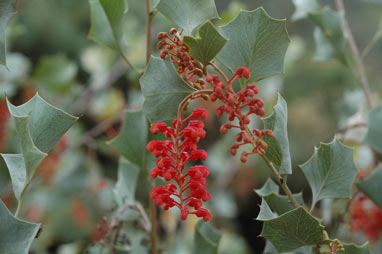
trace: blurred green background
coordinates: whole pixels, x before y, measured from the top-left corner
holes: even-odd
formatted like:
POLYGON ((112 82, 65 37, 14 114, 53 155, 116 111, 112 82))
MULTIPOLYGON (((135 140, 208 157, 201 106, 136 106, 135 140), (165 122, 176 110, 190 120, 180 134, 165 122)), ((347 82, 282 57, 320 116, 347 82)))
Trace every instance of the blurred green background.
MULTIPOLYGON (((21 104, 33 96, 36 91, 49 102, 73 114, 82 116, 80 121, 67 136, 67 144, 56 164, 43 166, 26 199, 30 201, 24 212, 28 219, 44 222, 46 232, 34 244, 34 253, 74 253, 70 250, 85 248, 89 242, 97 238, 95 229, 111 206, 107 202, 108 189, 99 183, 110 185, 116 180, 117 157, 104 142, 114 136, 119 128, 119 116, 124 108, 139 108, 142 102, 137 75, 128 70, 117 54, 90 41, 87 37, 90 26, 90 14, 88 0, 19 0, 17 13, 12 19, 8 28, 8 70, 0 66, 0 98, 7 94, 14 104, 21 104), (106 132, 97 133, 94 127, 105 121, 111 123, 106 132)), ((308 160, 318 143, 331 141, 336 130, 346 125, 349 116, 366 109, 357 76, 336 60, 321 62, 314 61, 315 47, 313 36, 314 25, 309 19, 291 20, 295 9, 291 0, 236 1, 215 0, 222 19, 214 22, 221 25, 235 17, 241 8, 251 10, 261 6, 274 18, 287 18, 287 28, 292 40, 285 61, 285 74, 270 78, 259 83, 266 106, 267 114, 271 113, 279 90, 288 103, 289 117, 288 125, 294 173, 288 180, 294 193, 303 190, 305 201, 309 204, 309 187, 298 165, 308 160)), ((253 220, 257 213, 259 200, 252 191, 264 183, 269 174, 261 161, 255 158, 243 166, 237 157, 231 158, 228 153, 233 134, 222 137, 218 134, 219 120, 212 117, 207 121, 208 137, 201 145, 209 150, 210 156, 207 163, 212 172, 210 190, 213 197, 211 203, 216 225, 224 234, 220 253, 261 253, 264 243, 256 237, 262 225, 256 225, 253 220)), ((346 0, 347 17, 359 48, 364 49, 376 33, 382 14, 382 4, 364 0, 346 0)), ((128 17, 124 28, 128 57, 138 68, 143 68, 145 59, 145 30, 144 1, 130 0, 128 17)), ((379 40, 364 60, 374 98, 380 98, 382 91, 382 40, 379 40)), ((175 253, 187 253, 184 246, 190 245, 186 228, 183 238, 177 244, 173 217, 162 214, 162 230, 167 231, 166 244, 175 253)), ((4 162, 0 160, 0 196, 12 200, 9 178, 4 162)), ((7 143, 0 148, 1 153, 17 151, 17 141, 12 138, 12 126, 8 123, 7 143)), ((158 14, 153 21, 153 35, 168 29, 173 25, 158 14)), ((324 5, 334 6, 334 1, 320 1, 324 5)), ((214 105, 204 105, 213 112, 214 105)), ((144 204, 146 191, 140 197, 144 204)), ((153 39, 153 49, 157 42, 153 39)))

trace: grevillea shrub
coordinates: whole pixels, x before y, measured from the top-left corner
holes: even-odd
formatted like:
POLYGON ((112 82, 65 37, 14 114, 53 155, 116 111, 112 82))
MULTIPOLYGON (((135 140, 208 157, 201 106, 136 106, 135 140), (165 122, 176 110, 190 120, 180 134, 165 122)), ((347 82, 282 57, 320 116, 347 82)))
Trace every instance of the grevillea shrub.
MULTIPOLYGON (((79 65, 63 55, 47 56, 22 64, 22 57, 10 54, 10 66, 19 64, 17 71, 8 76, 0 72, 0 82, 4 82, 8 98, 0 94, 0 150, 10 152, 2 155, 7 171, 0 190, 0 254, 46 253, 54 249, 61 253, 182 253, 209 254, 246 253, 239 237, 231 233, 238 227, 233 218, 230 185, 237 172, 256 170, 256 180, 270 174, 262 187, 241 196, 246 207, 260 207, 258 212, 245 209, 251 220, 243 228, 249 230, 255 227, 254 218, 261 226, 261 232, 250 233, 250 238, 263 238, 265 246, 255 246, 254 253, 345 254, 372 254, 369 244, 378 253, 382 253, 379 243, 382 235, 382 168, 379 164, 382 157, 382 106, 376 104, 378 96, 371 94, 363 60, 381 38, 380 30, 362 53, 359 49, 349 26, 343 0, 336 0, 336 11, 315 1, 292 1, 296 8, 291 20, 310 19, 315 26, 314 37, 317 44, 315 60, 334 59, 352 74, 351 82, 360 83, 365 100, 358 105, 359 97, 344 96, 352 99, 347 111, 339 116, 341 127, 332 131, 333 141, 319 145, 308 160, 297 167, 296 163, 307 159, 303 141, 291 134, 292 150, 289 144, 288 126, 318 128, 327 118, 295 120, 301 110, 308 116, 314 112, 309 112, 323 100, 330 105, 339 92, 332 87, 316 100, 292 107, 293 117, 288 123, 288 104, 297 92, 287 85, 278 92, 269 77, 277 75, 282 79, 285 57, 290 41, 286 20, 274 19, 261 7, 251 11, 241 10, 232 5, 221 21, 214 0, 160 0, 154 1, 112 0, 91 0, 89 38, 114 52, 96 47, 84 51, 79 65), (25 95, 42 90, 32 98, 24 101, 25 95), (188 240, 190 231, 194 232, 193 243, 188 240), (355 103, 360 111, 353 117, 355 103), (358 174, 361 165, 367 173, 358 174), (293 173, 301 170, 305 178, 293 173), (248 204, 257 197, 260 202, 248 204), (361 133, 351 135, 355 128, 361 133), (142 28, 143 16, 147 20, 142 28), (141 48, 145 39, 145 52, 141 48)), ((0 25, 4 28, 16 9, 16 0, 3 0, 0 15, 0 25)), ((0 31, 0 63, 5 64, 5 33, 0 31)), ((329 68, 314 67, 326 76, 329 68)), ((321 106, 318 115, 327 114, 328 108, 321 106)), ((238 182, 244 190, 251 184, 238 182)), ((313 85, 301 81, 303 88, 313 85)), ((13 31, 12 38, 20 33, 13 31)))

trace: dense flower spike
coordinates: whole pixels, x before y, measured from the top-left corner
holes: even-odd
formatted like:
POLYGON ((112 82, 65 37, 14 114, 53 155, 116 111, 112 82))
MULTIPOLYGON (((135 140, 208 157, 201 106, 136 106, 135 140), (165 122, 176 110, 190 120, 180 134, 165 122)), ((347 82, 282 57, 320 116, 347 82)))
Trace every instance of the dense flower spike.
POLYGON ((156 165, 157 167, 152 170, 150 174, 152 178, 162 177, 166 181, 172 181, 177 184, 168 184, 164 186, 158 186, 151 191, 150 195, 156 203, 166 210, 175 206, 179 208, 181 212, 180 217, 183 220, 187 219, 189 214, 193 214, 204 219, 206 221, 210 220, 211 216, 208 210, 202 208, 202 201, 207 201, 211 198, 206 190, 206 177, 210 174, 207 167, 200 165, 190 167, 185 173, 185 164, 191 160, 205 160, 208 155, 205 151, 197 148, 198 141, 205 136, 204 123, 198 120, 190 120, 191 118, 195 119, 199 118, 204 119, 207 117, 207 112, 203 109, 195 109, 189 117, 179 122, 175 119, 172 126, 168 126, 162 122, 153 124, 150 129, 153 134, 162 133, 171 140, 153 140, 147 144, 147 150, 152 153, 157 158, 156 165))
POLYGON ((247 155, 258 153, 256 154, 264 155, 268 145, 261 139, 265 136, 273 137, 273 132, 270 130, 261 130, 255 129, 251 131, 247 128, 251 121, 249 116, 253 114, 263 117, 266 114, 263 108, 264 103, 261 99, 253 97, 259 92, 257 86, 249 83, 245 88, 236 93, 231 87, 235 80, 242 77, 248 79, 250 76, 250 72, 248 68, 244 67, 240 67, 232 77, 225 85, 217 75, 207 74, 206 79, 207 82, 212 84, 214 91, 210 96, 211 101, 221 100, 224 104, 217 108, 216 113, 219 117, 220 116, 227 112, 229 121, 221 126, 220 131, 224 135, 228 130, 234 128, 241 130, 236 136, 236 141, 231 147, 230 151, 232 155, 236 154, 239 147, 246 144, 252 144, 254 148, 253 148, 252 152, 243 152, 240 157, 240 159, 243 163, 247 161, 247 155), (236 118, 239 122, 239 125, 231 124, 236 118), (242 112, 246 109, 246 113, 242 112))
POLYGON ((161 50, 160 57, 164 59, 169 56, 174 64, 176 64, 177 68, 177 72, 182 75, 183 79, 187 82, 193 87, 199 90, 205 88, 205 82, 203 78, 202 80, 203 74, 202 65, 198 62, 194 60, 194 58, 190 56, 188 47, 182 43, 181 37, 183 30, 179 33, 175 28, 172 28, 169 33, 162 32, 157 35, 157 39, 160 40, 157 45, 157 49, 161 50))

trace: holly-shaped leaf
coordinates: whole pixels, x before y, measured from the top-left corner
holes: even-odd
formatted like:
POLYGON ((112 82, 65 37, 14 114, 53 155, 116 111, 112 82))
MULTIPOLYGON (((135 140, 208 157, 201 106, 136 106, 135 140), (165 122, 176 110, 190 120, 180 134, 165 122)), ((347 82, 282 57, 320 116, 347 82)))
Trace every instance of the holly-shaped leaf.
POLYGON ((272 130, 274 135, 272 138, 268 137, 267 136, 263 138, 268 145, 265 156, 278 168, 280 174, 292 174, 291 160, 289 148, 289 144, 287 128, 287 122, 288 114, 286 101, 284 99, 279 93, 278 95, 278 101, 274 108, 274 112, 270 116, 263 118, 264 124, 264 128, 272 130))
POLYGON ((90 0, 91 18, 91 27, 89 33, 89 38, 100 44, 104 45, 119 52, 122 52, 121 47, 121 40, 122 36, 121 30, 121 26, 127 12, 127 4, 125 0, 90 0))
POLYGON ((328 60, 331 58, 335 58, 342 62, 342 63, 347 64, 346 49, 347 51, 346 40, 342 28, 341 21, 341 17, 339 13, 333 10, 329 7, 325 7, 322 9, 317 11, 311 12, 308 15, 311 20, 317 25, 321 32, 315 32, 315 36, 317 48, 315 59, 320 60, 328 60))
POLYGON ((205 222, 202 220, 198 220, 195 226, 194 241, 194 254, 198 254, 202 253, 205 254, 217 254, 219 242, 220 242, 221 234, 216 231, 210 224, 209 222, 205 222))
POLYGON ((381 210, 382 208, 382 194, 381 196, 382 190, 382 184, 381 186, 382 180, 382 167, 380 164, 372 175, 371 175, 365 179, 361 180, 356 183, 358 189, 368 196, 381 210))
POLYGON ((351 243, 352 244, 344 243, 344 247, 345 251, 341 253, 344 254, 373 254, 373 253, 369 248, 368 243, 366 243, 361 246, 351 243))
POLYGON ((270 220, 276 218, 277 216, 271 209, 265 200, 266 199, 262 199, 261 205, 260 206, 260 210, 258 215, 256 219, 257 220, 270 220))
POLYGON ((268 178, 264 185, 259 189, 256 189, 255 192, 261 197, 265 196, 273 192, 275 193, 279 193, 279 186, 270 178, 268 178))
MULTIPOLYGON (((273 192, 265 196, 263 196, 270 208, 279 215, 281 215, 295 208, 288 198, 287 196, 278 194, 273 192)), ((300 193, 294 194, 293 195, 299 205, 304 205, 303 198, 301 191, 300 193)))
POLYGON ((142 111, 133 112, 125 111, 125 119, 121 130, 118 136, 107 143, 120 154, 139 167, 143 165, 145 157, 147 140, 148 140, 148 124, 146 119, 142 111))
POLYGON ((7 208, 0 198, 0 236, 0 253, 5 254, 29 254, 29 249, 41 225, 21 220, 12 215, 7 208))
POLYGON ((131 201, 131 202, 135 200, 135 193, 139 175, 139 167, 136 166, 132 164, 127 160, 122 157, 121 157, 119 161, 118 174, 118 180, 116 184, 116 189, 118 193, 122 198, 123 199, 127 198, 127 200, 131 201))
POLYGON ((292 251, 304 246, 309 246, 330 242, 324 238, 324 226, 321 225, 318 220, 306 211, 304 207, 299 207, 271 220, 264 220, 263 228, 260 236, 264 237, 273 244, 277 251, 284 252, 292 251))
POLYGON ((143 95, 144 95, 145 99, 143 107, 143 111, 148 119, 152 122, 171 120, 176 117, 178 107, 183 99, 196 90, 189 86, 176 71, 169 58, 163 60, 157 57, 152 56, 144 74, 140 79, 140 83, 143 95))
POLYGON ((227 39, 223 37, 211 22, 208 21, 202 25, 198 30, 199 38, 195 38, 190 36, 184 36, 183 43, 187 45, 190 50, 190 54, 192 57, 206 66, 220 51, 223 48, 227 41, 227 39))
POLYGON ((70 115, 61 110, 50 105, 38 95, 36 95, 26 103, 17 107, 13 105, 8 101, 8 108, 15 122, 16 130, 21 146, 22 154, 2 154, 9 170, 15 195, 18 200, 22 199, 23 194, 30 182, 39 163, 46 157, 48 152, 52 149, 65 133, 74 123, 78 118, 70 115))
POLYGON ((312 209, 319 200, 327 198, 351 198, 351 190, 352 184, 358 171, 354 164, 353 157, 353 149, 342 144, 335 138, 332 142, 328 144, 322 143, 318 149, 316 147, 313 155, 310 160, 300 166, 311 187, 313 196, 312 209))
POLYGON ((321 5, 319 4, 317 0, 292 0, 293 3, 295 7, 295 10, 291 18, 293 19, 291 20, 297 20, 305 18, 308 16, 308 13, 316 10, 320 8, 321 5))
POLYGON ((0 64, 5 65, 6 65, 6 28, 8 23, 10 19, 14 14, 16 8, 17 0, 1 0, 0 3, 0 64))
POLYGON ((365 143, 369 144, 376 150, 381 153, 382 153, 382 127, 381 129, 382 123, 382 105, 380 105, 368 113, 368 131, 364 140, 365 143))
POLYGON ((236 68, 245 66, 251 70, 251 77, 248 82, 262 79, 283 72, 284 57, 290 41, 286 28, 286 20, 279 20, 271 18, 261 7, 253 11, 241 11, 237 17, 232 22, 220 28, 223 36, 229 39, 227 43, 217 56, 217 58, 234 72, 236 71, 236 68))
POLYGON ((180 27, 184 29, 184 35, 190 35, 195 28, 209 19, 219 18, 214 1, 215 0, 185 0, 181 1, 177 0, 161 0, 156 7, 162 14, 180 27))

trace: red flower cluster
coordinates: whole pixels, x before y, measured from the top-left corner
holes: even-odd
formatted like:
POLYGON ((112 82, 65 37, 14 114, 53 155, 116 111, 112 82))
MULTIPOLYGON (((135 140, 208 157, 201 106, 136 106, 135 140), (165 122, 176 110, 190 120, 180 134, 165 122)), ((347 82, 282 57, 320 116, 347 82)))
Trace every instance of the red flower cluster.
POLYGON ((177 72, 182 75, 183 79, 187 82, 193 87, 197 89, 204 89, 205 85, 205 81, 202 79, 203 75, 202 67, 200 63, 190 56, 189 52, 189 48, 185 45, 183 43, 179 36, 181 36, 183 29, 180 33, 174 28, 170 29, 170 33, 162 32, 157 35, 157 39, 160 40, 157 45, 157 47, 161 52, 160 57, 164 59, 168 55, 170 56, 173 63, 177 65, 177 72))
POLYGON ((368 197, 363 194, 358 194, 352 201, 349 207, 350 214, 351 218, 351 229, 355 231, 361 231, 365 233, 369 239, 377 240, 382 234, 382 212, 368 197))
POLYGON ((9 116, 7 105, 5 101, 0 101, 0 152, 2 149, 4 144, 6 128, 6 124, 8 120, 9 116))
POLYGON ((163 178, 167 181, 173 181, 177 184, 169 184, 165 186, 160 186, 155 188, 151 191, 150 195, 158 205, 162 206, 166 210, 175 206, 181 210, 180 219, 185 220, 189 214, 194 214, 198 217, 202 217, 206 221, 210 220, 211 216, 208 210, 202 208, 202 201, 208 201, 211 195, 205 190, 206 186, 206 177, 210 174, 207 167, 200 165, 193 166, 189 168, 187 173, 184 172, 186 163, 191 160, 195 161, 200 159, 205 160, 208 155, 205 151, 197 148, 197 144, 200 139, 205 137, 204 123, 198 120, 190 120, 199 118, 204 119, 207 117, 207 112, 203 109, 195 109, 190 116, 179 122, 175 119, 170 127, 162 122, 156 123, 151 126, 150 130, 154 135, 161 131, 169 140, 154 140, 148 143, 147 150, 152 153, 157 158, 156 165, 157 167, 152 170, 150 174, 154 179, 159 176, 163 178))
POLYGON ((207 82, 212 84, 214 91, 210 96, 211 101, 215 101, 218 99, 224 102, 224 104, 216 109, 217 116, 221 116, 225 113, 227 113, 229 122, 222 125, 220 129, 221 134, 225 134, 230 128, 237 128, 241 130, 236 137, 237 142, 232 145, 230 151, 232 155, 235 155, 239 147, 245 144, 253 144, 254 148, 251 153, 245 152, 242 153, 240 158, 242 162, 246 162, 248 155, 257 153, 263 156, 268 146, 261 138, 266 135, 266 136, 272 137, 274 133, 270 130, 262 130, 254 129, 251 133, 248 128, 250 122, 249 115, 254 114, 260 116, 264 116, 265 112, 263 108, 264 103, 261 99, 253 97, 259 92, 257 86, 253 84, 249 84, 243 89, 236 93, 231 86, 236 79, 244 77, 244 78, 249 79, 250 73, 249 69, 245 67, 240 67, 228 82, 227 86, 221 81, 217 75, 207 74, 206 79, 207 82), (239 119, 239 125, 235 125, 230 123, 236 119, 239 119), (243 109, 248 108, 247 112, 243 114, 243 109))

